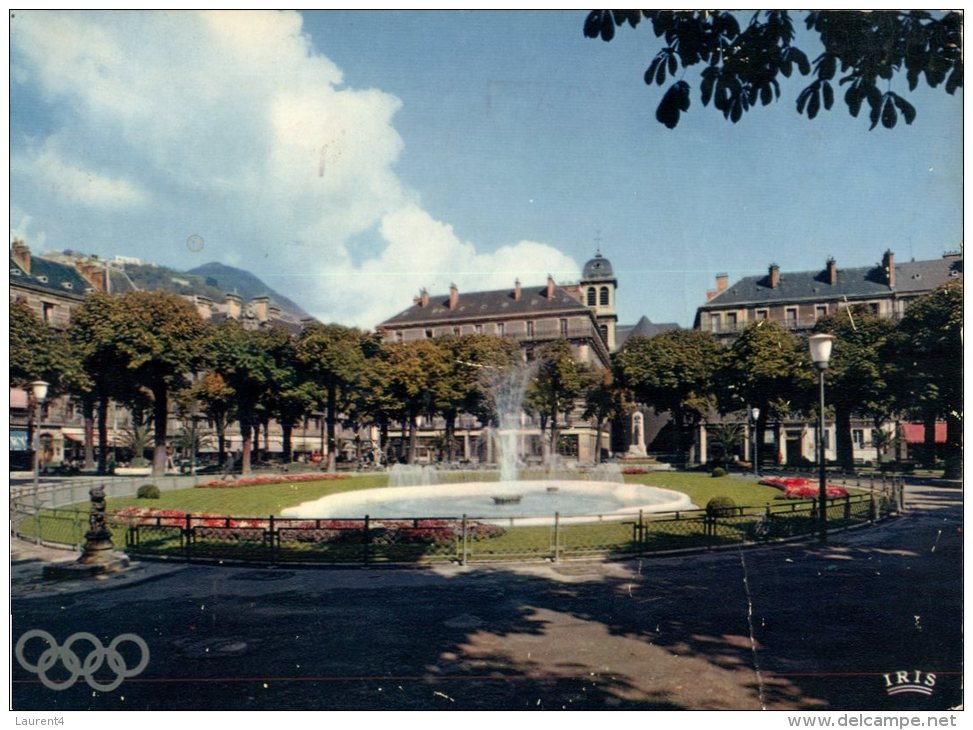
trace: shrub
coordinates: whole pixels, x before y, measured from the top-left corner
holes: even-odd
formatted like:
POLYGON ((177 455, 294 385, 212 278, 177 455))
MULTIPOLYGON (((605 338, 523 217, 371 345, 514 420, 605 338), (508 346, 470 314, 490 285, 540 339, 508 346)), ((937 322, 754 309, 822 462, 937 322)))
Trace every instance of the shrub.
POLYGON ((156 485, 150 484, 145 484, 138 488, 137 493, 137 498, 142 499, 160 499, 160 490, 156 485))
POLYGON ((710 499, 706 506, 706 512, 709 517, 720 518, 730 517, 736 515, 736 506, 734 501, 730 497, 724 496, 717 496, 710 499))
POLYGON ((727 471, 721 467, 717 467, 712 470, 711 475, 713 477, 723 477, 727 475, 727 471))

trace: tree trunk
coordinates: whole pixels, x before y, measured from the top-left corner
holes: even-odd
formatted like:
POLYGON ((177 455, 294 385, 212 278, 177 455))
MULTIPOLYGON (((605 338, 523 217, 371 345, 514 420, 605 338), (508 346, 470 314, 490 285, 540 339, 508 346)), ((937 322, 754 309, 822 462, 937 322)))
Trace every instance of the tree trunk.
POLYGON ((596 421, 595 460, 594 461, 596 465, 602 463, 602 448, 601 446, 603 433, 604 419, 598 418, 596 421))
POLYGON ((946 439, 945 469, 943 477, 947 479, 962 479, 963 451, 963 420, 954 412, 947 414, 946 421, 947 430, 946 439))
POLYGON ((282 454, 284 463, 292 463, 293 459, 292 458, 293 453, 292 446, 292 435, 293 425, 281 423, 282 433, 282 444, 283 454, 282 454))
POLYGON ((241 417, 240 424, 240 429, 242 440, 241 469, 241 476, 249 475, 251 472, 251 456, 252 444, 251 440, 252 432, 252 427, 247 417, 241 417))
POLYGON ((252 460, 254 463, 259 462, 261 457, 260 448, 260 422, 259 418, 254 418, 252 425, 252 460))
POLYGON ((854 470, 854 459, 853 444, 851 432, 851 412, 848 408, 841 406, 835 406, 836 455, 838 463, 844 471, 850 471, 854 470))
POLYGON ((408 450, 407 463, 412 464, 416 462, 417 457, 418 437, 416 420, 418 414, 410 411, 408 426, 408 450))
POLYGON ((152 476, 164 476, 166 472, 167 456, 166 450, 167 440, 168 395, 166 386, 162 385, 153 388, 154 404, 153 412, 154 417, 155 444, 153 454, 152 476))
POLYGON ((765 435, 768 418, 767 406, 765 403, 758 406, 760 413, 756 423, 755 430, 754 463, 758 471, 760 467, 761 448, 765 443, 765 435))
POLYGON ((446 415, 445 420, 446 454, 448 463, 453 463, 455 457, 454 438, 456 413, 451 413, 446 415))
POLYGON ((263 451, 265 461, 270 459, 270 438, 269 417, 261 419, 262 430, 264 442, 263 451))
POLYGON ((218 466, 223 467, 226 457, 225 453, 226 449, 226 422, 222 417, 213 418, 216 430, 218 443, 218 466))
POLYGON ((95 400, 87 397, 82 400, 82 404, 84 425, 84 453, 83 470, 88 471, 95 469, 94 444, 94 435, 95 427, 94 422, 95 400))
POLYGON ((558 407, 555 401, 551 406, 551 413, 550 454, 553 456, 557 455, 557 442, 558 430, 557 426, 558 420, 558 407))
POLYGON ((328 473, 334 473, 336 469, 336 439, 335 432, 337 389, 335 384, 329 384, 328 388, 326 420, 327 422, 327 469, 328 473))
POLYGON ((924 468, 931 469, 935 467, 936 452, 935 439, 936 414, 934 410, 928 408, 923 411, 924 439, 922 453, 922 464, 924 468))
POLYGON ((109 403, 109 398, 103 395, 99 400, 97 408, 97 422, 99 446, 98 461, 98 473, 105 476, 108 472, 108 444, 107 423, 109 403))

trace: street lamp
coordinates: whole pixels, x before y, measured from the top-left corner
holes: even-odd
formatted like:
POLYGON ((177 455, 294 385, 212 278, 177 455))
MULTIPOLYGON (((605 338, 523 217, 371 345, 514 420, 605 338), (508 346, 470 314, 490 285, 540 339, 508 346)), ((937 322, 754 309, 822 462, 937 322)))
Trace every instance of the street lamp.
POLYGON ((33 477, 35 492, 35 496, 39 485, 39 426, 41 409, 42 405, 46 398, 49 385, 47 382, 38 380, 30 383, 31 392, 33 399, 33 403, 30 412, 31 448, 33 452, 33 477), (38 425, 34 424, 37 419, 38 425))
POLYGON ((819 375, 819 392, 818 431, 817 436, 819 468, 819 515, 820 537, 821 542, 825 543, 827 539, 827 509, 825 449, 824 445, 825 391, 824 385, 825 373, 829 364, 834 337, 829 334, 814 334, 809 337, 809 347, 811 360, 819 375))
POLYGON ((757 407, 753 407, 750 413, 752 420, 753 448, 752 453, 754 477, 759 476, 759 457, 758 453, 759 435, 757 431, 757 425, 760 414, 760 409, 757 407))

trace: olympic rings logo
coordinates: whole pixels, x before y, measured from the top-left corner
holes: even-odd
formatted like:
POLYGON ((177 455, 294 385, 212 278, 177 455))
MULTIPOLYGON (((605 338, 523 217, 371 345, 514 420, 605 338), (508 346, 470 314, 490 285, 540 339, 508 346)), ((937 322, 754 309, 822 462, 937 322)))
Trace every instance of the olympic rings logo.
POLYGON ((127 678, 140 674, 149 663, 149 649, 143 638, 131 633, 120 634, 106 648, 95 635, 87 632, 79 632, 68 637, 63 646, 59 646, 53 636, 44 630, 29 630, 21 636, 15 647, 15 656, 23 668, 29 672, 37 674, 42 684, 52 690, 59 691, 71 688, 82 676, 92 689, 103 692, 113 691, 127 678), (41 639, 49 646, 39 656, 36 664, 30 663, 24 656, 25 646, 33 639, 41 639), (134 644, 139 648, 141 660, 134 667, 129 668, 123 655, 118 650, 118 646, 127 642, 134 644), (61 681, 54 681, 46 675, 61 661, 71 676, 61 681), (94 675, 106 664, 116 676, 112 681, 104 682, 96 680, 94 675), (93 648, 82 660, 71 648, 78 642, 87 642, 93 648))

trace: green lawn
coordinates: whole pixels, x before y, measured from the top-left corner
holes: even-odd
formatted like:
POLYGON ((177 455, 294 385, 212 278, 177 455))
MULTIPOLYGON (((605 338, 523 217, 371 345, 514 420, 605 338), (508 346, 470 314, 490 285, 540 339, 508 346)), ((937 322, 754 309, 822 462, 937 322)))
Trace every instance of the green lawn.
MULTIPOLYGON (((314 482, 303 482, 243 487, 209 488, 195 488, 165 492, 156 500, 140 499, 133 497, 111 499, 109 509, 137 506, 186 511, 194 514, 201 513, 255 517, 271 515, 280 516, 283 509, 339 492, 384 487, 389 477, 383 474, 349 476, 345 479, 314 482)), ((752 480, 730 476, 714 478, 706 474, 661 472, 643 475, 627 475, 625 481, 670 489, 686 493, 701 509, 713 496, 729 496, 739 505, 759 506, 775 500, 782 493, 776 489, 755 484, 752 480)), ((445 472, 439 476, 442 482, 467 480, 474 476, 479 480, 496 480, 496 474, 445 472)))

